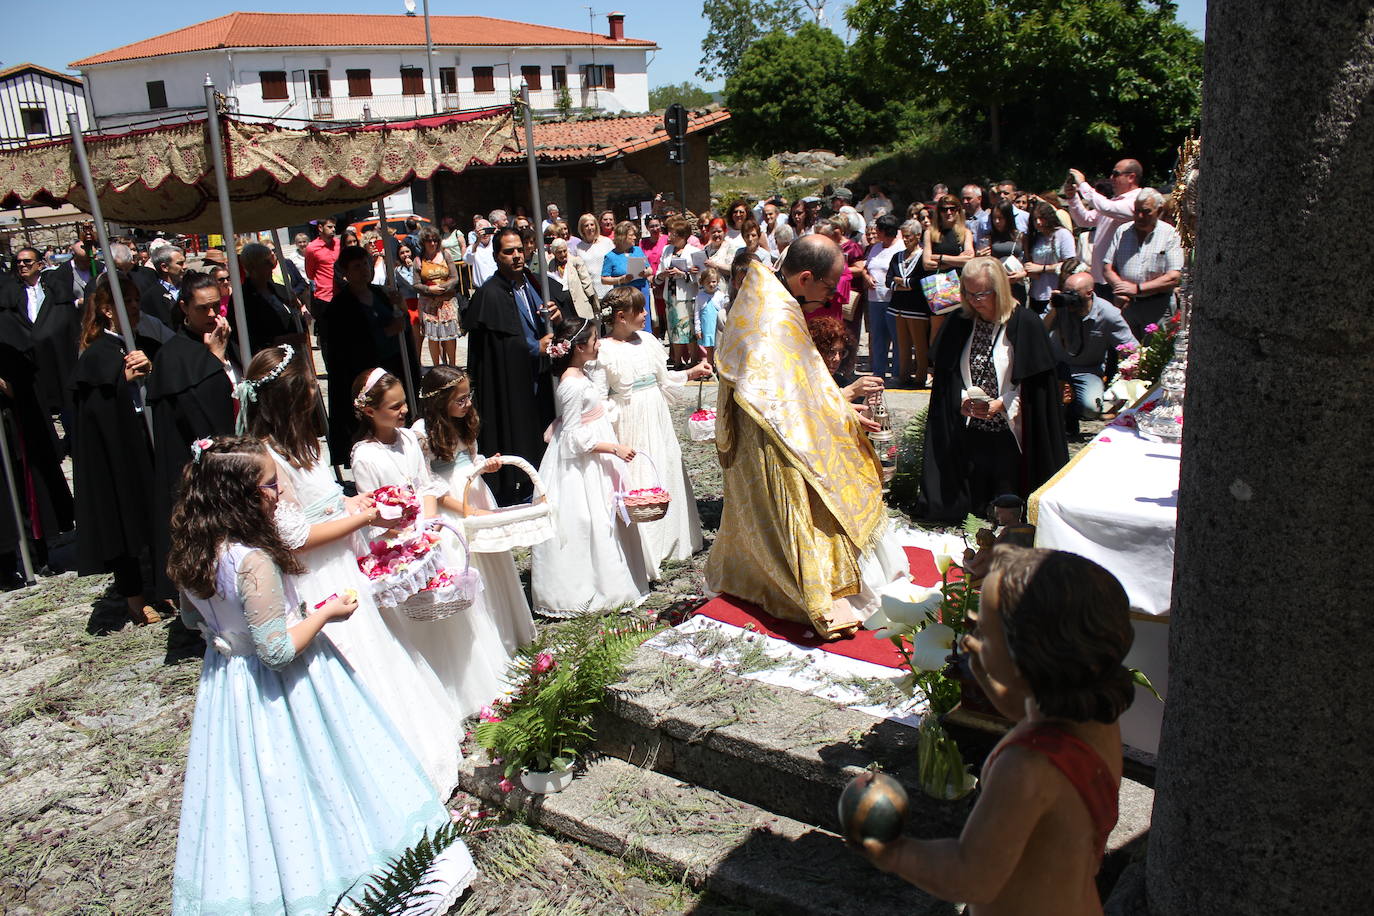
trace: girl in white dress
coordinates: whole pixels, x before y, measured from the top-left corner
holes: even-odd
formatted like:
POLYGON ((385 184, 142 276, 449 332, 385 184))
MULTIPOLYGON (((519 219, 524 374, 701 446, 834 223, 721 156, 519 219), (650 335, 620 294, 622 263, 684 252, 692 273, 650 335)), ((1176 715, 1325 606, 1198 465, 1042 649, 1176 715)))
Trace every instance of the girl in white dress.
MULTIPOLYGON (((469 376, 464 370, 449 366, 436 366, 426 373, 420 385, 421 417, 410 428, 419 439, 432 475, 445 484, 451 500, 459 504, 459 509, 449 508, 450 502, 444 501, 439 504, 440 516, 448 515, 458 522, 465 487, 469 508, 475 515, 499 508, 491 492, 481 477, 481 473, 491 473, 500 467, 494 457, 489 461, 478 454, 476 441, 481 422, 473 405, 469 376)), ((513 654, 533 640, 535 633, 531 612, 511 552, 507 550, 499 553, 472 553, 472 564, 482 575, 485 601, 508 653, 513 654)))
POLYGON ((686 561, 704 545, 692 484, 682 461, 681 448, 669 413, 668 400, 681 404, 690 398, 684 382, 708 377, 712 372, 705 360, 685 371, 667 371, 664 349, 657 339, 641 330, 646 302, 638 290, 629 287, 614 289, 602 299, 603 308, 611 309, 611 336, 601 342, 598 359, 614 408, 612 412, 616 440, 643 454, 626 468, 628 490, 661 486, 671 497, 665 518, 635 526, 645 554, 645 566, 651 579, 658 579, 663 560, 686 561))
MULTIPOLYGON (((362 373, 353 384, 354 405, 362 433, 352 452, 351 467, 360 493, 370 493, 383 486, 409 486, 423 501, 422 519, 436 518, 440 503, 453 512, 460 506, 448 493, 448 483, 433 478, 416 434, 403 426, 408 411, 404 389, 398 379, 380 368, 362 373)), ((401 640, 421 653, 437 675, 462 717, 475 715, 501 693, 510 659, 488 605, 488 596, 482 591, 469 608, 439 620, 417 621, 392 608, 384 611, 393 630, 401 634, 401 640)), ((462 567, 462 551, 450 555, 444 565, 462 567)), ((384 537, 387 531, 376 530, 371 537, 384 537)))
POLYGON ((539 469, 555 514, 558 536, 532 547, 532 604, 539 613, 555 617, 568 617, 636 604, 648 595, 648 582, 639 534, 613 514, 612 500, 626 463, 634 459, 635 449, 616 441, 600 382, 588 377, 588 364, 596 358, 600 343, 594 322, 572 317, 561 323, 549 350, 558 380, 555 392, 557 420, 539 469))
POLYGON ((247 412, 249 433, 266 444, 277 466, 281 490, 274 517, 284 542, 297 552, 303 571, 291 577, 291 584, 309 608, 351 588, 359 594, 359 606, 354 615, 330 628, 329 637, 389 716, 445 800, 457 784, 461 717, 436 675, 419 651, 399 640, 394 616, 384 619, 371 595, 370 583, 358 567, 357 558, 367 547, 357 533, 371 525, 388 526, 369 497, 346 499, 321 455, 320 438, 325 432, 317 409, 318 389, 310 369, 286 347, 270 347, 253 358, 238 389, 240 423, 247 412))
MULTIPOLYGON (((450 820, 421 766, 374 698, 328 638, 360 610, 357 598, 345 593, 313 606, 300 602, 291 582, 304 570, 273 524, 279 485, 279 470, 260 441, 245 436, 196 441, 171 520, 170 576, 183 591, 182 614, 204 633, 207 642, 193 719, 177 841, 172 910, 175 916, 239 913, 327 914, 341 895, 357 889, 395 857, 450 820)), ((458 839, 430 866, 423 892, 410 899, 406 913, 445 913, 476 873, 465 844, 458 839)))

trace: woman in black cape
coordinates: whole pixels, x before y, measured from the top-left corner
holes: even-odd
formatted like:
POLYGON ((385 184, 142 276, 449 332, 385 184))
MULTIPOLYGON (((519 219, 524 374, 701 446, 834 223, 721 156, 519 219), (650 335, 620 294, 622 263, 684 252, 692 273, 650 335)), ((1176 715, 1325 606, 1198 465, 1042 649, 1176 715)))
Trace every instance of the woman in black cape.
POLYGON ((961 274, 963 306, 946 319, 935 344, 935 377, 931 395, 924 451, 921 518, 957 524, 970 513, 983 515, 992 499, 1004 493, 1015 493, 1024 500, 1068 461, 1060 394, 1048 337, 1038 316, 1015 304, 1004 266, 992 257, 977 257, 967 263, 961 274), (968 396, 974 387, 981 389, 985 397, 968 396))
MULTIPOLYGON (((146 602, 141 556, 152 546, 152 455, 144 421, 138 408, 143 400, 138 383, 148 374, 157 343, 138 337, 138 349, 129 353, 120 330, 107 274, 88 297, 82 321, 81 350, 73 377, 74 406, 78 433, 73 461, 77 530, 77 564, 80 575, 113 573, 116 592, 127 601, 130 617, 138 624, 158 622, 159 616, 146 602)), ((119 279, 130 323, 137 327, 139 315, 137 288, 130 279, 119 279)))
POLYGON ((235 426, 233 383, 241 375, 230 333, 229 323, 219 315, 220 296, 216 281, 207 274, 188 275, 179 294, 173 318, 177 333, 160 347, 145 393, 154 424, 153 565, 157 598, 171 600, 178 594, 165 569, 170 550, 169 530, 170 516, 184 468, 192 456, 191 443, 202 438, 233 434, 235 426))

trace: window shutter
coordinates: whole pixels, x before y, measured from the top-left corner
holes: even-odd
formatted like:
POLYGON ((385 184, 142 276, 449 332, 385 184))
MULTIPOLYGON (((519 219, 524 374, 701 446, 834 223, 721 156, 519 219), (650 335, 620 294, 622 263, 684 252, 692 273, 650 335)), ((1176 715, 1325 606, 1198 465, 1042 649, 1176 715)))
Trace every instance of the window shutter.
POLYGON ((541 80, 541 68, 538 66, 521 66, 521 74, 530 91, 538 91, 542 89, 541 80))
POLYGON ((608 64, 604 66, 604 86, 608 89, 615 89, 615 74, 614 65, 608 64))
POLYGON ((274 100, 289 100, 289 95, 287 83, 287 77, 285 71, 260 71, 259 76, 263 101, 274 100))
POLYGON ((366 69, 350 69, 346 71, 348 87, 349 97, 372 97, 370 70, 366 69))
POLYGON ((475 92, 495 92, 494 68, 490 67, 474 67, 472 71, 475 92))
POLYGON ((408 96, 425 95, 424 83, 424 72, 421 68, 413 67, 402 67, 400 71, 402 86, 402 94, 408 96))

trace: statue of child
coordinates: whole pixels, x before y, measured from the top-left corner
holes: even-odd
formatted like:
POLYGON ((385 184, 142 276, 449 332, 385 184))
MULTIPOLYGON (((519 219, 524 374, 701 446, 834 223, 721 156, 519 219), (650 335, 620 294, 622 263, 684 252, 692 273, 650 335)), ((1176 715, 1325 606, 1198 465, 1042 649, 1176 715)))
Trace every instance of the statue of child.
POLYGON ((1118 718, 1133 700, 1134 681, 1122 662, 1134 639, 1125 592, 1115 578, 1098 564, 1068 552, 1000 545, 995 549, 972 632, 962 638, 977 680, 998 710, 1018 725, 1001 740, 982 767, 982 793, 958 839, 927 840, 904 837, 887 844, 868 839, 862 850, 876 865, 944 899, 967 902, 972 916, 1101 914, 1101 906, 1094 879, 1116 818, 1122 759, 1118 718))

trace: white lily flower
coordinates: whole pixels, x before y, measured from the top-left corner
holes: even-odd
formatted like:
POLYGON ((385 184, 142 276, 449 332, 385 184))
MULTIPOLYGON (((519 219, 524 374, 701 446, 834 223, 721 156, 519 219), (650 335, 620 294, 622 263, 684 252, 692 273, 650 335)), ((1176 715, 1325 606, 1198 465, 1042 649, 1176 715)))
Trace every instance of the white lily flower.
POLYGON ((948 553, 936 552, 933 555, 935 565, 938 572, 943 577, 954 563, 955 558, 948 553))
POLYGON ((890 591, 881 597, 881 610, 890 621, 910 627, 918 627, 926 622, 928 615, 937 611, 943 599, 943 595, 938 588, 929 588, 910 583, 904 586, 890 591))
POLYGON ((912 663, 923 671, 939 671, 945 667, 947 657, 954 647, 956 635, 953 629, 946 625, 938 623, 930 623, 917 634, 913 642, 912 663))

